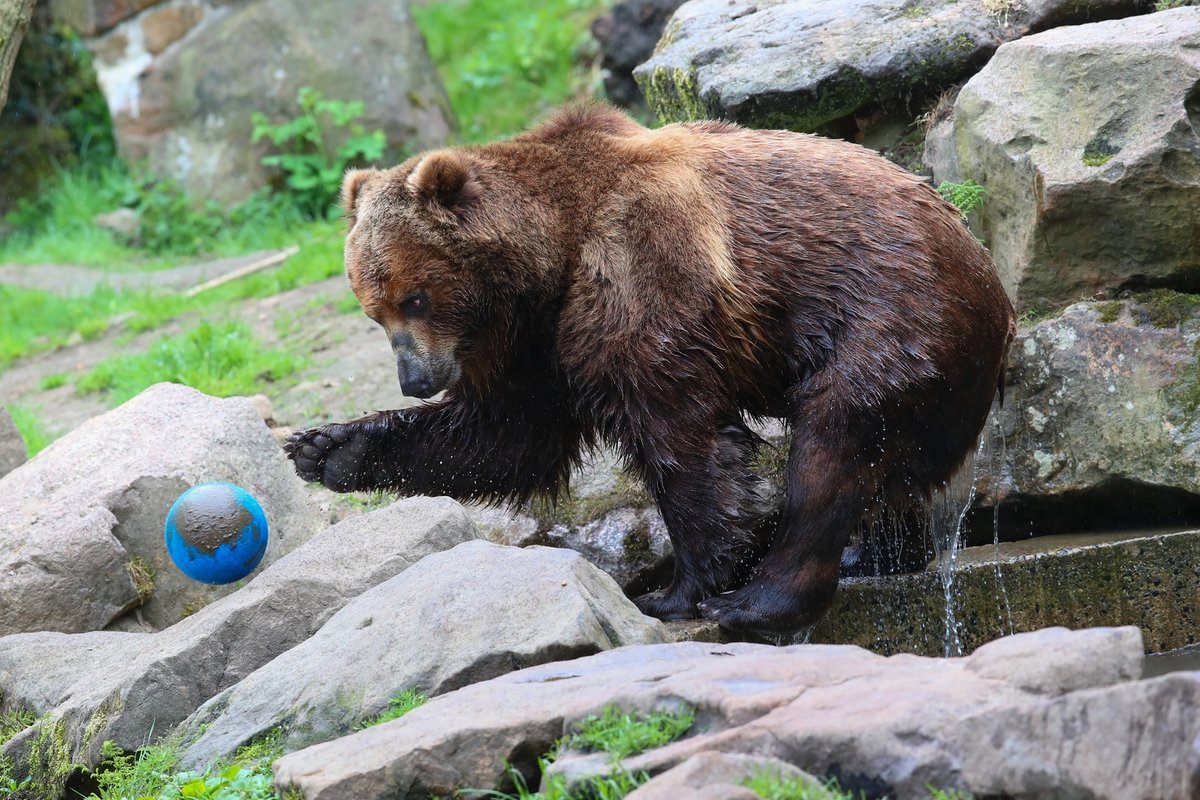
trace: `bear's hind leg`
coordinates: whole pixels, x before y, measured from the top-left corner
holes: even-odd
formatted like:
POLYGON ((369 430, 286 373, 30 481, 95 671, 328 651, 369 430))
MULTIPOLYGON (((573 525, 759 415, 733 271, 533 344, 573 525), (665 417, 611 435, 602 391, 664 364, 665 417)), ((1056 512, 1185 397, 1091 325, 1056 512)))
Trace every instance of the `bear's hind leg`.
POLYGON ((786 496, 778 533, 768 552, 747 584, 733 592, 709 598, 698 605, 702 616, 715 620, 726 629, 776 635, 793 633, 815 622, 832 602, 837 587, 842 553, 852 532, 857 529, 878 491, 883 467, 878 452, 873 464, 866 456, 874 434, 849 417, 808 421, 793 426, 793 438, 788 458, 786 496))
POLYGON ((644 613, 666 620, 696 618, 696 602, 737 585, 761 557, 766 546, 756 538, 772 510, 763 480, 752 472, 751 464, 760 440, 740 422, 726 425, 716 432, 701 458, 684 459, 682 453, 676 456, 677 465, 658 474, 643 466, 667 527, 675 554, 673 582, 664 590, 641 596, 634 601, 644 613))

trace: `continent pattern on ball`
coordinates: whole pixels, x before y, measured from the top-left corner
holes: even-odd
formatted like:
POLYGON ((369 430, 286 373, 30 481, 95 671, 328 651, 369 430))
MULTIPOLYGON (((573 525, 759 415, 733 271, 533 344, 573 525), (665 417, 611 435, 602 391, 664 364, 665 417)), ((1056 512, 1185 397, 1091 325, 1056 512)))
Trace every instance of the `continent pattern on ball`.
POLYGON ((237 485, 221 482, 199 484, 187 490, 175 501, 167 515, 164 530, 165 545, 169 555, 179 569, 190 578, 209 584, 226 584, 242 579, 256 568, 264 555, 268 540, 268 523, 262 507, 250 493, 237 485))

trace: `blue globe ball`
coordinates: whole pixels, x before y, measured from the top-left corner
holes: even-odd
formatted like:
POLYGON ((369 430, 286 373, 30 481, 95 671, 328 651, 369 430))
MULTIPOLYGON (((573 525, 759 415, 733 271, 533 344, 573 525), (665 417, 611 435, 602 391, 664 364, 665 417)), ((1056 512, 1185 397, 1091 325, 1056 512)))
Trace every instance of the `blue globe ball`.
POLYGON ((262 508, 255 498, 241 487, 230 483, 215 482, 197 485, 184 492, 173 504, 166 518, 164 535, 167 552, 181 571, 192 579, 210 584, 226 584, 243 578, 256 568, 264 555, 268 540, 268 523, 262 508))

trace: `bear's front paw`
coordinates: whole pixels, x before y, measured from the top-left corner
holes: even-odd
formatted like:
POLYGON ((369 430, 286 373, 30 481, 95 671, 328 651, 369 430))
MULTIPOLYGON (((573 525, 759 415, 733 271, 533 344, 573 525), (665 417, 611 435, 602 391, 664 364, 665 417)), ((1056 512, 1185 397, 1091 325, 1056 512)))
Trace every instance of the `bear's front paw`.
POLYGON ((335 424, 305 430, 294 433, 284 442, 284 450, 293 462, 299 476, 308 482, 319 482, 336 492, 347 492, 365 488, 370 481, 365 468, 369 443, 367 437, 355 434, 352 426, 335 424))

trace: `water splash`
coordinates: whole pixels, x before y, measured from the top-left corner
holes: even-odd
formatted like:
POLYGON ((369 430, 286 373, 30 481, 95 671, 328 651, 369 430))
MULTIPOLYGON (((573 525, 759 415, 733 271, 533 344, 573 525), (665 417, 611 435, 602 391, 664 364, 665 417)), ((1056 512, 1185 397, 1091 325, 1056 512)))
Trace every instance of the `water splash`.
POLYGON ((961 623, 956 614, 954 588, 958 557, 962 543, 964 522, 976 496, 977 467, 986 442, 982 435, 977 447, 960 469, 933 499, 930 505, 928 527, 937 556, 937 569, 943 588, 945 609, 944 616, 943 652, 946 657, 956 657, 964 654, 961 635, 961 623))

